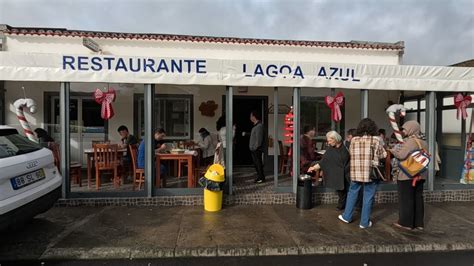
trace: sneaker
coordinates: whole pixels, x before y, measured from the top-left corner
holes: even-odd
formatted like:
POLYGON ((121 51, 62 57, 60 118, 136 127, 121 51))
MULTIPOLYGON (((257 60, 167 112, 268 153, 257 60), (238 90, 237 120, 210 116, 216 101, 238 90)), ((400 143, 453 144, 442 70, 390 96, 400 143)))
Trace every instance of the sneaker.
POLYGON ((339 214, 338 219, 345 223, 349 224, 350 222, 344 219, 342 215, 340 215, 339 214))
POLYGON ((366 229, 372 227, 372 223, 370 220, 369 223, 367 227, 365 227, 361 225, 359 225, 359 228, 364 229, 366 229))
POLYGON ((265 180, 263 179, 258 179, 254 182, 258 184, 265 182, 265 180))

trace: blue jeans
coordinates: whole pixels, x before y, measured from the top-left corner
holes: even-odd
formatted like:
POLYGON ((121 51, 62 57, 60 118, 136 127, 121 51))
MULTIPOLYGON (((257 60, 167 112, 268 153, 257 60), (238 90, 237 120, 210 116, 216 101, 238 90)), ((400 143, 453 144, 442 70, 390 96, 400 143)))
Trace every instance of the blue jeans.
POLYGON ((368 227, 373 203, 376 190, 377 186, 377 182, 371 182, 367 183, 357 182, 351 181, 344 213, 342 215, 345 221, 352 221, 352 217, 354 208, 357 201, 359 191, 363 185, 363 201, 361 217, 360 226, 364 227, 368 227))

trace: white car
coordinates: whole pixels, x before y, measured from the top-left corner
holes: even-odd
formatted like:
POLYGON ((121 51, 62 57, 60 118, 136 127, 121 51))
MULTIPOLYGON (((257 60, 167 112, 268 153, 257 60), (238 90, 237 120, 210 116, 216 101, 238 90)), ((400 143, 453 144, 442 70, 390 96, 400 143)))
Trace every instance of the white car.
POLYGON ((19 134, 17 130, 11 127, 5 126, 0 126, 0 231, 6 230, 14 225, 20 224, 49 209, 61 195, 61 188, 62 178, 57 168, 54 163, 52 152, 36 143, 19 134))

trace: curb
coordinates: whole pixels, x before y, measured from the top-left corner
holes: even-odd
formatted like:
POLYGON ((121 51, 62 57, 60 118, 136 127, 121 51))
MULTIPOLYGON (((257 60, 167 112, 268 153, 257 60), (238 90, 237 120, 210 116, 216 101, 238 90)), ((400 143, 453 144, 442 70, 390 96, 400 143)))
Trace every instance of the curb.
POLYGON ((444 244, 434 243, 421 244, 369 245, 360 244, 331 246, 312 246, 268 247, 263 246, 255 247, 232 247, 220 246, 205 248, 206 247, 190 248, 183 247, 167 248, 136 248, 114 247, 106 247, 86 249, 87 248, 52 248, 44 252, 39 259, 49 260, 64 259, 81 259, 85 260, 100 259, 146 259, 169 258, 196 257, 227 257, 256 256, 277 256, 300 255, 348 254, 364 254, 387 253, 404 253, 427 252, 452 251, 474 251, 474 243, 448 243, 444 244))

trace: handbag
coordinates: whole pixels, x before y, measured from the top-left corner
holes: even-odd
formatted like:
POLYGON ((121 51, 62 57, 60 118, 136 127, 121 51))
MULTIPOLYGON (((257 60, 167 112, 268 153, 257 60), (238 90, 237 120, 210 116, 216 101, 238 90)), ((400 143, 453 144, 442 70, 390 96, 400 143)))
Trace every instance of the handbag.
POLYGON ((413 178, 417 176, 421 173, 427 170, 429 164, 431 160, 431 155, 424 149, 422 147, 418 139, 416 137, 415 140, 418 146, 418 149, 410 153, 405 160, 399 162, 399 166, 400 170, 410 178, 413 178))
POLYGON ((370 163, 371 165, 369 175, 370 180, 375 181, 386 181, 385 177, 384 176, 377 165, 373 165, 373 162, 378 160, 378 158, 375 158, 375 154, 374 149, 375 149, 375 145, 372 145, 372 143, 373 137, 371 140, 371 149, 370 147, 371 153, 370 157, 371 159, 370 163))

